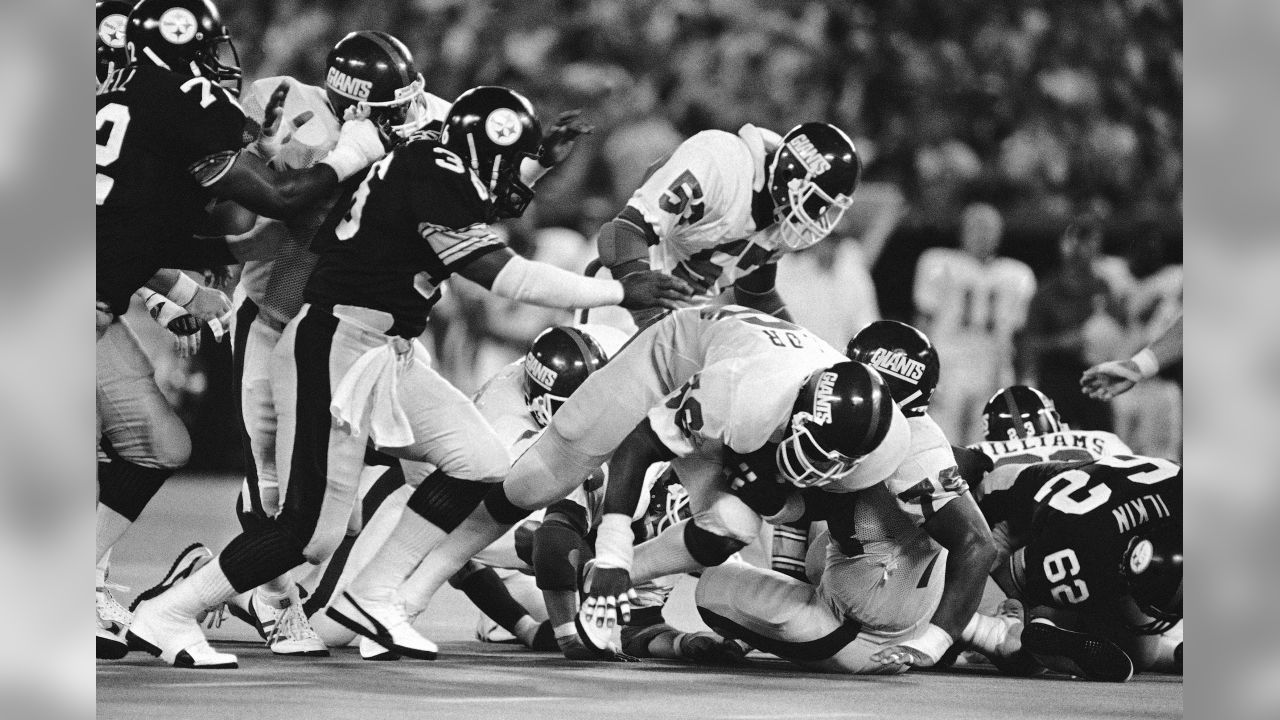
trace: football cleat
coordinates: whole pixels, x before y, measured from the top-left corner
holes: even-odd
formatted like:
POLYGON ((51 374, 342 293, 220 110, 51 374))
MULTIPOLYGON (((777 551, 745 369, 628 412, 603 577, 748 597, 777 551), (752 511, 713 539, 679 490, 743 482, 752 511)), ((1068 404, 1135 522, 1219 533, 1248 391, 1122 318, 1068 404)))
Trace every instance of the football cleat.
POLYGON ((132 614, 121 605, 111 593, 112 589, 124 591, 128 589, 121 586, 104 584, 96 589, 96 658, 101 659, 118 659, 127 655, 128 647, 123 638, 124 633, 132 621, 132 614))
POLYGON ((312 627, 300 604, 287 600, 284 608, 278 609, 251 599, 251 604, 259 621, 260 632, 265 631, 267 645, 275 655, 302 657, 329 657, 329 652, 324 642, 312 627))
POLYGON ((157 597, 138 604, 126 637, 130 648, 142 650, 163 660, 174 667, 196 669, 233 669, 238 667, 236 656, 215 651, 207 642, 194 618, 184 616, 168 607, 164 597, 157 597))
POLYGON ((359 643, 359 649, 360 655, 363 660, 374 661, 395 661, 400 659, 399 655, 391 651, 379 644, 374 640, 365 636, 361 636, 359 643))
POLYGON ((1125 682, 1132 677, 1134 670, 1132 660, 1118 645, 1102 637, 1063 629, 1043 619, 1036 619, 1027 624, 1022 633, 1022 648, 1043 663, 1045 657, 1067 661, 1071 673, 1087 679, 1111 682, 1125 682))
POLYGON ((143 602, 154 598, 166 591, 178 582, 188 577, 213 558, 212 552, 202 544, 197 542, 190 545, 180 552, 163 578, 155 585, 139 594, 130 606, 129 610, 134 611, 143 602))
POLYGON ((411 625, 402 600, 394 597, 384 600, 365 598, 355 598, 349 591, 344 593, 326 609, 326 615, 350 630, 370 639, 397 654, 414 659, 433 660, 438 656, 438 646, 417 632, 411 625))

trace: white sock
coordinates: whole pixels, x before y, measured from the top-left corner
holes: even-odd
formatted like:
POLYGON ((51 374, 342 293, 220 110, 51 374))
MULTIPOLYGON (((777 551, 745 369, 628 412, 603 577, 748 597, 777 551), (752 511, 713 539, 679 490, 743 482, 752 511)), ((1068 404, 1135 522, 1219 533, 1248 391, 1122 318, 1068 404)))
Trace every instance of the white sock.
POLYGON ((206 609, 216 606, 233 597, 237 594, 221 568, 219 557, 206 564, 188 579, 180 582, 157 599, 184 617, 195 618, 206 609))
POLYGON ((97 506, 96 537, 96 557, 98 561, 102 561, 115 543, 119 541, 131 526, 133 522, 100 502, 97 506))
POLYGON ((539 622, 535 620, 529 615, 525 615, 517 622, 514 635, 526 646, 532 646, 533 641, 540 626, 539 622))
POLYGON ((1008 637, 1010 624, 1001 618, 993 617, 976 613, 961 634, 961 639, 971 647, 988 656, 998 654, 1002 645, 1008 637))
POLYGON ((633 585, 663 576, 700 570, 704 567, 695 560, 689 552, 684 540, 685 525, 693 520, 687 519, 666 529, 656 537, 637 546, 634 551, 634 559, 630 575, 633 585))
MULTIPOLYGON (((477 553, 502 536, 510 526, 497 523, 482 503, 459 527, 449 534, 426 556, 399 590, 399 595, 405 601, 408 612, 412 615, 425 609, 436 592, 460 568, 477 553)), ((409 511, 405 511, 404 516, 417 515, 409 511)))
POLYGON ((296 600, 297 592, 296 587, 292 581, 290 573, 286 573, 254 589, 254 593, 258 601, 277 609, 282 609, 288 606, 292 600, 296 600))
POLYGON ((349 585, 348 591, 358 597, 381 599, 387 598, 405 582, 428 554, 445 536, 444 531, 428 521, 415 511, 406 508, 402 513, 399 522, 386 541, 364 568, 349 585))
POLYGON ((558 626, 553 629, 554 636, 558 640, 571 637, 576 639, 579 636, 574 622, 569 622, 558 626))

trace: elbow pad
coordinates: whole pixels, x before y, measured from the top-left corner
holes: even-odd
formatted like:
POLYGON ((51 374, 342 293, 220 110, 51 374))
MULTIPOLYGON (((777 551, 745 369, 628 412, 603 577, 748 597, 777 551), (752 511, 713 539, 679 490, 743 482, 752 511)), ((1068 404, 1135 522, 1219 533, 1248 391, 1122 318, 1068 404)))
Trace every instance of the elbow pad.
POLYGON ((649 262, 649 245, 642 233, 632 229, 629 225, 615 219, 604 224, 599 231, 597 242, 599 259, 604 266, 611 269, 627 263, 642 261, 647 269, 649 262))

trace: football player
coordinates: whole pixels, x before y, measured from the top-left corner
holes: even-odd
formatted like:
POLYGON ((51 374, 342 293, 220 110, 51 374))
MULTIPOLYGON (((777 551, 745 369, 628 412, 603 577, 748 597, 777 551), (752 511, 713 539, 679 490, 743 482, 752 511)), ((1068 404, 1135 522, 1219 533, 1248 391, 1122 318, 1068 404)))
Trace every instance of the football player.
MULTIPOLYGON (((504 297, 563 309, 621 304, 628 308, 676 306, 688 297, 687 285, 658 273, 634 274, 619 281, 588 278, 520 258, 496 238, 487 225, 500 217, 518 217, 533 195, 519 175, 520 160, 537 154, 543 136, 529 101, 506 87, 479 87, 462 94, 451 107, 438 142, 426 136, 412 138, 371 167, 357 187, 344 194, 313 243, 321 256, 305 290, 306 305, 287 327, 273 355, 271 379, 278 424, 277 472, 289 482, 278 515, 232 540, 217 559, 172 589, 139 607, 128 637, 171 664, 199 667, 235 667, 235 657, 212 651, 193 619, 203 610, 306 563, 326 560, 344 536, 368 442, 401 459, 430 462, 436 469, 416 490, 389 541, 368 568, 417 564, 428 543, 471 511, 491 483, 503 479, 510 467, 506 449, 469 399, 432 370, 418 338, 444 281, 456 273, 504 297)), ((425 641, 406 648, 401 642, 389 647, 406 655, 435 656, 435 646, 425 641)), ((403 608, 375 608, 380 617, 403 617, 403 608)))
MULTIPOLYGON (((563 497, 611 456, 610 475, 623 479, 609 495, 598 532, 594 594, 627 599, 632 541, 630 522, 648 466, 683 453, 674 463, 698 521, 678 524, 650 542, 660 544, 644 577, 656 577, 722 562, 755 537, 760 518, 719 484, 720 457, 702 450, 702 444, 752 451, 779 439, 776 457, 784 477, 801 484, 864 483, 883 481, 905 452, 907 429, 874 370, 846 361, 844 356, 797 326, 739 306, 680 310, 640 332, 609 364, 593 375, 565 402, 546 430, 516 462, 505 482, 490 489, 481 505, 423 559, 413 578, 420 596, 427 598, 464 562, 534 510, 563 497)), ((396 595, 417 559, 398 575, 392 568, 362 574, 332 609, 347 618, 374 617, 379 624, 352 621, 353 630, 396 644, 428 642, 403 620, 379 613, 396 595)), ((630 608, 614 606, 624 623, 630 608)))
MULTIPOLYGON (((853 143, 841 129, 827 123, 811 122, 794 127, 785 136, 748 124, 735 134, 718 130, 701 131, 681 144, 671 155, 655 165, 616 218, 602 226, 597 239, 600 260, 616 278, 641 270, 658 269, 688 282, 705 301, 732 288, 731 302, 789 319, 775 286, 777 262, 782 254, 806 249, 828 236, 851 204, 862 166, 853 143)), ((641 328, 654 320, 661 312, 632 313, 641 328)))
POLYGON ((104 82, 109 74, 116 69, 127 65, 127 56, 125 40, 125 32, 128 16, 133 7, 133 3, 126 0, 102 0, 96 3, 96 31, 97 37, 95 55, 96 77, 98 85, 104 82))
POLYGON ((1062 421, 1052 400, 1036 389, 1023 385, 1013 385, 1000 390, 989 399, 983 409, 983 441, 969 446, 990 458, 995 466, 1053 461, 1066 461, 1096 459, 1111 455, 1132 454, 1130 447, 1112 432, 1073 430, 1062 421))
POLYGON ((980 404, 995 391, 1013 381, 1013 336, 1025 325, 1028 306, 1037 286, 1031 269, 1020 261, 997 255, 1004 224, 1000 213, 990 205, 975 202, 964 210, 959 249, 933 248, 922 253, 916 267, 913 296, 919 317, 917 324, 948 359, 931 411, 949 439, 960 445, 978 440, 974 421, 980 404))
POLYGON ((740 564, 715 566, 702 574, 695 596, 701 615, 715 630, 813 669, 849 673, 894 673, 934 664, 955 641, 967 640, 993 620, 975 615, 995 552, 990 531, 957 468, 949 441, 926 412, 938 378, 939 358, 928 338, 910 325, 881 320, 868 326, 851 340, 845 354, 878 370, 910 430, 910 445, 904 460, 883 483, 850 493, 807 491, 778 503, 769 469, 747 458, 734 471, 740 497, 776 522, 804 515, 829 521, 829 536, 818 543, 826 548, 825 567, 815 586, 775 571, 740 564))
POLYGON ((1080 382, 1084 394, 1096 400, 1109 400, 1129 390, 1139 381, 1153 377, 1163 368, 1182 359, 1183 347, 1182 317, 1180 315, 1167 330, 1128 360, 1104 362, 1089 368, 1083 373, 1080 382))
POLYGON ((983 512, 993 528, 999 555, 991 575, 1008 595, 1023 602, 1037 617, 1017 631, 1011 626, 1004 651, 978 648, 989 654, 1006 655, 1020 648, 1048 667, 1096 680, 1125 681, 1136 671, 1173 666, 1179 649, 1162 636, 1182 618, 1182 467, 1171 461, 1141 456, 1119 455, 1092 460, 1002 466, 987 475, 975 489, 983 512))

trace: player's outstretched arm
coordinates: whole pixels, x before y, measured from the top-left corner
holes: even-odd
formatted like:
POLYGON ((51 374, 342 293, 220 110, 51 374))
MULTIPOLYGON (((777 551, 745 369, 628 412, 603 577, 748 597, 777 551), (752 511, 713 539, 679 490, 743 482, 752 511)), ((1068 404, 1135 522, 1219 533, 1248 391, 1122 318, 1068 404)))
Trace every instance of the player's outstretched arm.
POLYGON ((924 529, 941 545, 948 550, 943 591, 937 608, 928 627, 913 639, 877 652, 870 659, 886 664, 908 664, 923 667, 932 666, 961 635, 979 607, 987 576, 995 558, 995 549, 990 530, 980 510, 969 493, 965 493, 947 503, 923 524, 924 529))
POLYGON ((619 305, 629 309, 656 307, 675 309, 682 307, 691 297, 690 289, 684 282, 663 274, 649 271, 634 273, 618 280, 582 276, 548 264, 522 258, 506 247, 479 256, 456 271, 461 275, 502 297, 547 307, 570 309, 619 305))
POLYGON ((202 286, 183 272, 175 269, 161 269, 146 283, 146 287, 165 296, 184 309, 202 323, 220 322, 224 327, 229 321, 232 311, 232 304, 225 294, 219 290, 202 286))
POLYGON ((1107 401, 1131 389, 1137 382, 1155 375, 1162 368, 1182 358, 1183 348, 1183 320, 1180 315, 1175 322, 1159 337, 1128 360, 1105 362, 1087 369, 1083 374, 1080 381, 1082 392, 1093 399, 1107 401))

